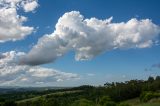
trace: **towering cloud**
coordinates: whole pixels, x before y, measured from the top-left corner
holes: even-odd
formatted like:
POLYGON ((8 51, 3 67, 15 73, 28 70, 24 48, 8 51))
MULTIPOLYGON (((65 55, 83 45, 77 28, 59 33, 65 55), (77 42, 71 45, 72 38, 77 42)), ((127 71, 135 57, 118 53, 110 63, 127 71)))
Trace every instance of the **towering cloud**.
POLYGON ((156 39, 160 33, 160 27, 152 22, 150 19, 146 19, 138 20, 135 18, 133 18, 126 22, 114 23, 110 22, 112 21, 112 17, 108 19, 102 20, 100 20, 96 18, 85 19, 83 15, 82 15, 77 11, 72 11, 67 13, 66 13, 61 17, 59 19, 55 27, 55 31, 51 34, 49 35, 45 35, 41 38, 39 40, 37 44, 30 50, 28 54, 27 54, 21 58, 21 63, 24 64, 35 65, 42 64, 54 61, 55 60, 59 57, 70 51, 75 51, 75 59, 78 60, 86 60, 91 59, 96 56, 107 51, 110 51, 116 49, 142 48, 152 47, 151 46, 155 43, 153 42, 157 42, 156 39))
POLYGON ((27 17, 19 15, 17 12, 17 10, 22 9, 26 12, 34 11, 37 7, 38 5, 37 0, 0 0, 0 42, 4 42, 10 40, 14 41, 17 40, 22 39, 26 36, 32 33, 34 29, 33 27, 25 26, 23 24, 26 20, 27 22, 27 17))

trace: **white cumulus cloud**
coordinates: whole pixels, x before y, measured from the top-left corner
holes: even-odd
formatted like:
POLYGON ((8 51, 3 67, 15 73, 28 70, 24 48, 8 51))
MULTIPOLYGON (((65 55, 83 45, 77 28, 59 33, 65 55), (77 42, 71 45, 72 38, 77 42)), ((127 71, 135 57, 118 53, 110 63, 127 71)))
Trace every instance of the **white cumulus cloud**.
POLYGON ((109 51, 116 49, 142 48, 144 48, 151 47, 157 39, 160 33, 160 27, 152 22, 150 19, 146 19, 138 20, 135 18, 130 19, 126 22, 113 23, 112 21, 112 17, 108 19, 101 20, 96 18, 85 19, 83 15, 79 14, 81 13, 77 11, 73 11, 65 13, 62 17, 59 18, 59 19, 52 34, 47 34, 38 40, 38 42, 29 52, 29 53, 22 58, 21 61, 24 64, 35 65, 42 64, 54 61, 55 60, 59 57, 70 51, 75 51, 75 59, 78 60, 86 60, 91 59, 100 54, 109 51))
POLYGON ((19 13, 16 11, 22 8, 23 8, 25 12, 33 11, 38 6, 38 2, 35 0, 0 0, 0 42, 3 42, 11 40, 13 41, 22 39, 33 32, 34 30, 34 28, 33 27, 25 26, 23 24, 26 20, 27 22, 27 17, 17 14, 19 13))
POLYGON ((26 1, 22 2, 23 7, 25 11, 25 12, 29 12, 35 10, 38 6, 38 5, 37 1, 33 0, 29 1, 26 1))

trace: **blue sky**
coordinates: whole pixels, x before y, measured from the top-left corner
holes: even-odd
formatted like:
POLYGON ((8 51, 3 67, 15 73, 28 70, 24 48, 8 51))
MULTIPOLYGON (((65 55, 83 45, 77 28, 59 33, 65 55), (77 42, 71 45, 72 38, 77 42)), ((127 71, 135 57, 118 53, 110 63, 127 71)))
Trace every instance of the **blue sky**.
MULTIPOLYGON (((52 34, 55 30, 55 26, 58 21, 60 17, 62 17, 65 13, 73 11, 79 11, 81 15, 83 15, 85 19, 89 19, 93 17, 102 20, 107 19, 113 17, 112 23, 128 22, 130 19, 135 18, 138 20, 146 19, 150 19, 155 25, 160 26, 160 17, 159 13, 160 7, 160 1, 158 0, 99 0, 101 1, 95 0, 38 0, 37 2, 39 6, 31 12, 26 12, 22 9, 17 10, 17 14, 27 17, 29 19, 25 22, 23 22, 23 25, 26 26, 34 27, 34 31, 30 34, 22 39, 14 41, 10 40, 0 43, 0 53, 4 54, 3 53, 11 51, 23 52, 27 54, 31 51, 34 45, 37 45, 37 41, 46 34, 52 34)), ((52 62, 48 62, 44 64, 38 64, 38 66, 62 71, 66 73, 75 73, 80 77, 75 80, 59 81, 52 82, 53 86, 75 86, 85 84, 102 85, 106 82, 119 81, 123 81, 131 79, 145 79, 149 76, 153 76, 160 75, 160 68, 152 67, 153 64, 160 64, 160 44, 154 44, 148 47, 142 48, 124 48, 110 50, 106 52, 103 52, 95 56, 91 59, 84 61, 75 61, 75 52, 71 50, 66 53, 62 56, 52 62)), ((27 86, 23 82, 17 85, 27 86)), ((159 32, 158 34, 155 40, 159 40, 159 32)), ((33 83, 28 85, 32 86, 33 83)), ((50 84, 45 84, 48 86, 50 84)))

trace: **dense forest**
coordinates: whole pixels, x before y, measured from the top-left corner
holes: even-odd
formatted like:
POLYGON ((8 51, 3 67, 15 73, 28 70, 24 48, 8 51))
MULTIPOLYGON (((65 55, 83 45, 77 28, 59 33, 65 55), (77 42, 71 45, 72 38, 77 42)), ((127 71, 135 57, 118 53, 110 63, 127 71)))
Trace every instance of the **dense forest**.
POLYGON ((14 92, 12 92, 4 94, 0 94, 0 105, 3 106, 130 106, 130 104, 124 102, 122 102, 130 99, 137 98, 143 103, 147 102, 154 98, 160 98, 160 76, 158 76, 154 78, 150 77, 146 80, 132 80, 123 82, 119 82, 105 83, 104 86, 100 86, 96 87, 95 86, 85 85, 78 87, 62 89, 53 90, 37 91, 14 92))

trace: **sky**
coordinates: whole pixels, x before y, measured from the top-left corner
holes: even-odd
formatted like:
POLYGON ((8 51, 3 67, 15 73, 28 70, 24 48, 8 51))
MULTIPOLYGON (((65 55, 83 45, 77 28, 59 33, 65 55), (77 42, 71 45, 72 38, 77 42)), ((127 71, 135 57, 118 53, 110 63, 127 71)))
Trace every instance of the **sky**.
POLYGON ((125 81, 133 79, 139 79, 146 80, 150 75, 154 77, 160 75, 160 19, 159 10, 160 0, 90 0, 0 0, 0 86, 76 86, 89 84, 90 85, 102 85, 107 82, 119 81, 125 81))

